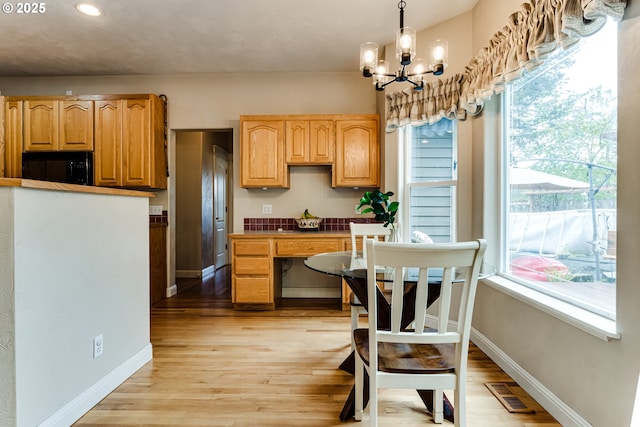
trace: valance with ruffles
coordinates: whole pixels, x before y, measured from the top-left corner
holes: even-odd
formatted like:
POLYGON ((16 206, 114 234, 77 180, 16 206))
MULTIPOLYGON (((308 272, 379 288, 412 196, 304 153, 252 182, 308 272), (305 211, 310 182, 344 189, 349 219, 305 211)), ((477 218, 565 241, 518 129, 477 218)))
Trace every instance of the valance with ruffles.
POLYGON ((608 16, 617 21, 622 20, 627 0, 530 0, 521 6, 520 10, 510 15, 507 25, 495 34, 489 42, 467 65, 464 73, 426 83, 424 90, 407 89, 387 95, 387 116, 386 129, 388 133, 406 124, 418 125, 437 122, 442 118, 465 120, 468 115, 478 114, 487 100, 497 93, 502 92, 504 84, 520 77, 525 70, 529 71, 541 64, 544 56, 558 48, 566 48, 578 42, 581 38, 594 34, 604 26, 608 16))

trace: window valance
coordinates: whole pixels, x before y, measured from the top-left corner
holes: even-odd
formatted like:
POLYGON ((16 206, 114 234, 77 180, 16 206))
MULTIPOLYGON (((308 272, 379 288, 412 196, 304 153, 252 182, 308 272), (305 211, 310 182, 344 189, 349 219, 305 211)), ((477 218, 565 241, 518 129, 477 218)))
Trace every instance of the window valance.
POLYGON ((473 115, 480 113, 485 101, 495 94, 501 92, 505 83, 517 78, 524 72, 533 69, 542 63, 544 56, 558 48, 567 48, 578 42, 580 38, 591 35, 603 27, 608 17, 618 21, 622 19, 626 5, 626 0, 532 0, 521 5, 520 10, 510 15, 508 22, 469 63, 464 73, 429 82, 421 92, 411 88, 387 95, 387 116, 386 131, 390 132, 406 124, 418 125, 436 122, 442 118, 465 120, 468 114, 473 115))

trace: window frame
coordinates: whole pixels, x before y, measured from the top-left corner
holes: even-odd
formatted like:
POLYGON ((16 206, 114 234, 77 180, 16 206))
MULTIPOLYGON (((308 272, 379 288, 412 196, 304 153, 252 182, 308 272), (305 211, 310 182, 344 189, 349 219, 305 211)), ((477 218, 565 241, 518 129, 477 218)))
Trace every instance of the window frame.
POLYGON ((486 232, 491 245, 492 240, 496 246, 496 251, 489 251, 487 261, 494 263, 498 268, 496 274, 482 282, 498 290, 605 341, 622 338, 617 331, 616 319, 566 301, 527 285, 523 285, 517 277, 507 273, 508 253, 507 229, 509 220, 509 189, 505 174, 508 163, 506 128, 508 124, 508 110, 507 95, 504 91, 485 103, 485 110, 494 114, 485 114, 485 129, 494 128, 497 145, 485 150, 485 195, 483 227, 486 231, 492 227, 494 231, 486 232), (487 197, 486 191, 497 190, 498 198, 487 197), (498 167, 493 170, 487 166, 493 164, 498 167))
POLYGON ((457 207, 458 175, 458 137, 457 120, 451 118, 452 126, 452 133, 451 137, 452 141, 452 179, 439 181, 432 181, 412 182, 411 177, 411 156, 412 148, 411 144, 413 129, 414 126, 410 124, 400 127, 398 131, 398 142, 399 149, 398 164, 398 199, 401 203, 401 206, 406 206, 410 208, 403 209, 401 213, 401 232, 402 240, 407 242, 411 240, 410 231, 410 226, 411 214, 410 210, 411 204, 411 188, 425 188, 448 187, 452 189, 451 204, 451 240, 455 241, 457 233, 457 207))

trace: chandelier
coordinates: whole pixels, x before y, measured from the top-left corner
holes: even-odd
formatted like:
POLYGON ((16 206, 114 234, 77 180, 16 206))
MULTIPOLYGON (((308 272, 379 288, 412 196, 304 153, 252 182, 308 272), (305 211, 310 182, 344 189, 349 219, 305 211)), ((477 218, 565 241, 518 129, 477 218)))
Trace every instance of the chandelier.
POLYGON ((437 76, 442 74, 447 66, 448 44, 446 40, 436 40, 430 44, 429 64, 421 59, 414 60, 416 53, 416 29, 409 27, 404 27, 404 9, 407 3, 403 0, 397 4, 400 11, 400 25, 396 35, 396 57, 400 62, 401 67, 394 73, 389 73, 389 62, 385 60, 378 60, 378 45, 372 42, 362 43, 360 50, 360 69, 365 77, 373 77, 373 83, 378 91, 382 91, 389 84, 395 82, 408 82, 414 85, 415 89, 421 90, 424 86, 424 78, 428 73, 437 76))

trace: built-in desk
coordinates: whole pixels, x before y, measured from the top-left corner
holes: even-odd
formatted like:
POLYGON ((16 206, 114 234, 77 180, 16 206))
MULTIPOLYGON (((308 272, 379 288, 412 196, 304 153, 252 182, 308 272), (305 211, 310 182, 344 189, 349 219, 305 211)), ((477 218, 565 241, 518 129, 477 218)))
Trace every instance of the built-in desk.
MULTIPOLYGON (((232 259, 232 301, 236 309, 253 309, 272 310, 279 305, 282 297, 282 290, 280 262, 282 258, 297 257, 303 258, 320 253, 350 250, 350 235, 348 231, 332 232, 270 232, 264 231, 230 234, 232 259)), ((348 303, 349 289, 343 282, 342 293, 342 304, 348 303)))

